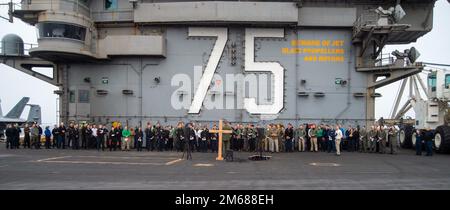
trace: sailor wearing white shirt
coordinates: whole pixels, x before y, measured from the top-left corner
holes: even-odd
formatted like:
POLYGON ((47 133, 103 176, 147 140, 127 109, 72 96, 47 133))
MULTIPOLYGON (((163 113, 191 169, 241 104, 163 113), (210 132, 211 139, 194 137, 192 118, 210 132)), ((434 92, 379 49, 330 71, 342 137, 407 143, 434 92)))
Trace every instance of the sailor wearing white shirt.
POLYGON ((97 125, 93 125, 93 128, 91 129, 92 131, 92 136, 96 138, 98 135, 97 130, 98 130, 96 126, 97 125))
POLYGON ((97 125, 93 125, 92 129, 91 127, 92 133, 91 146, 96 146, 98 134, 97 132, 98 130, 96 126, 97 125))
POLYGON ((199 151, 200 153, 200 148, 201 150, 200 146, 202 138, 201 139, 201 134, 203 131, 202 127, 200 126, 202 125, 198 125, 198 126, 195 132, 197 138, 196 139, 195 143, 195 147, 198 153, 199 151))
POLYGON ((340 143, 343 137, 343 134, 339 126, 336 126, 336 136, 335 143, 336 151, 336 155, 340 156, 340 143))

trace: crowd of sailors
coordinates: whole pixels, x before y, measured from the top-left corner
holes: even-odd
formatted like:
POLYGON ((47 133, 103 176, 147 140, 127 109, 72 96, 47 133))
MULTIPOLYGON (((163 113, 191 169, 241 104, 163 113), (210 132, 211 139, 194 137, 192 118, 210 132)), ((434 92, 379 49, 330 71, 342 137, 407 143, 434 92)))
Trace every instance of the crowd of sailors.
MULTIPOLYGON (((194 152, 217 152, 219 134, 210 132, 210 130, 219 130, 218 126, 214 123, 211 128, 207 124, 179 122, 176 126, 148 122, 144 129, 140 127, 122 126, 120 123, 114 126, 107 127, 101 124, 81 124, 71 123, 67 126, 63 123, 56 125, 51 129, 48 125, 44 130, 39 124, 25 125, 22 130, 18 125, 8 125, 6 131, 6 148, 11 149, 28 148, 63 149, 70 148, 75 150, 84 149, 91 149, 115 151, 119 150, 124 151, 134 150, 139 151, 176 151, 181 152, 188 148, 194 152), (20 132, 24 132, 23 142, 20 139, 20 132)), ((223 151, 229 150, 249 152, 255 152, 261 150, 272 153, 283 152, 326 152, 341 155, 341 151, 371 153, 382 153, 397 154, 400 147, 398 139, 398 126, 380 125, 374 125, 368 128, 364 126, 343 126, 339 124, 332 125, 326 124, 302 124, 295 128, 292 124, 270 123, 264 127, 260 125, 224 122, 223 130, 229 130, 230 134, 223 134, 223 151)), ((426 148, 427 156, 432 156, 433 134, 431 130, 415 130, 416 142, 416 155, 422 155, 422 146, 426 148)))

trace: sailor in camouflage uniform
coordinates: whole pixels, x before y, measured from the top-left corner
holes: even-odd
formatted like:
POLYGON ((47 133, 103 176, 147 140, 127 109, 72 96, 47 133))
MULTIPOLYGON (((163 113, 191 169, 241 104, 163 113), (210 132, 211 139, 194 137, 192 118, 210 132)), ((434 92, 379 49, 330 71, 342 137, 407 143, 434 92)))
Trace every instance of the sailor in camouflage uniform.
MULTIPOLYGON (((223 143, 222 152, 224 155, 226 152, 226 151, 231 149, 231 134, 225 133, 223 134, 222 135, 222 139, 223 143)), ((224 124, 222 129, 225 130, 231 131, 232 129, 228 121, 224 121, 224 124)))
POLYGON ((253 124, 249 124, 247 128, 246 134, 248 141, 248 147, 249 151, 251 152, 255 151, 256 147, 256 140, 257 132, 253 124))
POLYGON ((281 123, 277 125, 278 141, 278 151, 283 152, 285 151, 285 144, 284 127, 281 123))
POLYGON ((368 134, 369 139, 369 143, 370 147, 369 152, 372 153, 376 152, 376 147, 378 139, 378 132, 376 128, 374 127, 376 126, 371 126, 371 129, 368 134))
POLYGON ((298 151, 303 152, 306 150, 306 132, 303 126, 304 125, 300 125, 295 131, 295 139, 297 139, 298 143, 298 151))
POLYGON ((396 126, 390 126, 388 133, 389 147, 389 153, 392 154, 397 154, 397 143, 398 145, 397 139, 397 135, 398 133, 396 128, 394 127, 396 126))
POLYGON ((368 148, 367 149, 368 145, 367 136, 368 135, 366 129, 366 127, 364 126, 362 126, 359 132, 360 133, 359 144, 359 152, 363 152, 366 153, 368 148))
POLYGON ((386 125, 385 127, 380 126, 379 129, 379 133, 378 137, 379 141, 378 144, 379 142, 379 153, 384 154, 385 154, 386 150, 387 136, 387 129, 386 125))

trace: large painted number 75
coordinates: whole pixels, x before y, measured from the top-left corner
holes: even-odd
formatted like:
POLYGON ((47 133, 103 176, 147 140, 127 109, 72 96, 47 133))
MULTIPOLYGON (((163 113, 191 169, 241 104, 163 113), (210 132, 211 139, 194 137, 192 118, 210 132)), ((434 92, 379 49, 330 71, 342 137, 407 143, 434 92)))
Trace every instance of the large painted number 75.
MULTIPOLYGON (((254 39, 257 37, 271 37, 284 38, 284 29, 262 29, 248 28, 245 32, 245 72, 270 72, 272 75, 272 88, 274 94, 272 98, 273 103, 269 105, 258 105, 255 98, 244 98, 244 108, 251 114, 258 114, 271 115, 278 114, 283 107, 284 96, 283 92, 284 76, 284 68, 277 62, 255 62, 254 57, 254 39)), ((199 113, 208 89, 222 54, 228 38, 227 28, 212 28, 194 27, 189 29, 189 36, 200 36, 217 37, 217 39, 209 59, 206 67, 194 96, 194 99, 191 104, 189 111, 190 114, 195 114, 199 113)))

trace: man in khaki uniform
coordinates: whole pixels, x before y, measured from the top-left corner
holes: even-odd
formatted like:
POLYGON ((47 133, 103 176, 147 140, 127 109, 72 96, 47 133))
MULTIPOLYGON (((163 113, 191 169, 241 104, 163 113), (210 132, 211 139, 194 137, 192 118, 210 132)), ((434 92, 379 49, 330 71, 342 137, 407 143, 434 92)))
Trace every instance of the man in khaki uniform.
POLYGON ((31 141, 32 145, 36 148, 34 149, 40 149, 40 142, 41 144, 39 137, 39 130, 37 126, 35 125, 37 124, 33 124, 31 130, 31 141))
POLYGON ((343 137, 344 136, 339 126, 336 126, 336 136, 335 143, 336 151, 336 155, 340 156, 341 152, 340 154, 340 144, 343 137))
POLYGON ((308 131, 308 136, 309 136, 311 140, 310 149, 311 152, 316 152, 318 151, 317 138, 317 134, 316 125, 312 125, 312 126, 308 131))
POLYGON ((295 134, 295 138, 297 139, 298 143, 298 151, 303 152, 307 149, 305 149, 306 145, 306 141, 305 136, 306 138, 306 132, 302 124, 301 126, 300 124, 299 128, 296 129, 295 134))
POLYGON ((276 126, 277 125, 271 124, 270 126, 268 135, 269 139, 269 151, 273 153, 274 152, 278 152, 278 130, 276 126))

